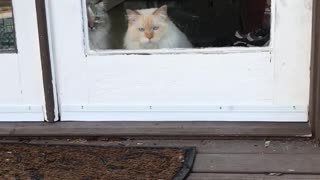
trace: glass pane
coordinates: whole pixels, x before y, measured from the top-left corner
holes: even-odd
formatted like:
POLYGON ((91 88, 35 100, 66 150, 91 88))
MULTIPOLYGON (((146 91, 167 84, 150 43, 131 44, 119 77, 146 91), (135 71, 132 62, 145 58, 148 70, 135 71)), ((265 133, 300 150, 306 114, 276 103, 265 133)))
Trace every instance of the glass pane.
POLYGON ((0 3, 0 52, 7 52, 14 51, 16 50, 16 46, 15 33, 14 26, 13 13, 12 4, 11 0, 1 0, 0 3))
POLYGON ((247 47, 263 47, 269 45, 270 35, 271 0, 203 0, 199 1, 193 0, 86 0, 90 49, 94 50, 113 49, 152 49, 193 48, 226 47, 238 46, 247 47))

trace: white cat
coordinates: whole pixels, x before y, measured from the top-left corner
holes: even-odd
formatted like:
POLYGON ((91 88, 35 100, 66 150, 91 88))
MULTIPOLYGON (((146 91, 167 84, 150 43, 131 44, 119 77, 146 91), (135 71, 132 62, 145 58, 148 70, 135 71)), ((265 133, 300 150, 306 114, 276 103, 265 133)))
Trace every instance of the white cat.
POLYGON ((128 22, 128 29, 124 39, 124 47, 127 49, 151 49, 174 48, 192 48, 192 45, 184 33, 180 31, 176 25, 171 21, 167 14, 167 6, 165 5, 159 8, 135 10, 127 10, 128 22))
POLYGON ((89 29, 89 35, 90 49, 93 50, 101 50, 110 49, 110 35, 109 35, 111 27, 110 19, 108 15, 105 11, 105 9, 103 1, 102 1, 97 4, 94 5, 95 11, 90 7, 90 5, 87 6, 88 23, 89 29))

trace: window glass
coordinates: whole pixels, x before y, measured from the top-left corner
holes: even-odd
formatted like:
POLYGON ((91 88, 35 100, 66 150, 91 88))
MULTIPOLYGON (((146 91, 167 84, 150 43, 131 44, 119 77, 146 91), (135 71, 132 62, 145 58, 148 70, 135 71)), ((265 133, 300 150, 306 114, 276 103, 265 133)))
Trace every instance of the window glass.
POLYGON ((0 52, 16 51, 16 43, 14 26, 13 13, 12 4, 11 0, 1 0, 0 3, 0 52))
POLYGON ((269 45, 270 38, 271 0, 203 0, 199 1, 193 0, 86 0, 87 23, 89 44, 90 50, 123 49, 164 49, 187 48, 229 47, 235 46, 248 47, 263 47, 269 45))

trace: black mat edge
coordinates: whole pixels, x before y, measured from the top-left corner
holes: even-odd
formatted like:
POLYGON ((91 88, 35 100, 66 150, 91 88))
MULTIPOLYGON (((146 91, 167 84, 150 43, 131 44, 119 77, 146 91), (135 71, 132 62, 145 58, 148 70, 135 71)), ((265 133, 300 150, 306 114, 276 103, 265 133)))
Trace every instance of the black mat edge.
POLYGON ((185 150, 186 154, 185 152, 184 162, 182 168, 176 175, 174 179, 172 180, 183 180, 187 178, 191 172, 191 170, 192 170, 196 155, 196 147, 182 147, 184 148, 179 148, 185 150))

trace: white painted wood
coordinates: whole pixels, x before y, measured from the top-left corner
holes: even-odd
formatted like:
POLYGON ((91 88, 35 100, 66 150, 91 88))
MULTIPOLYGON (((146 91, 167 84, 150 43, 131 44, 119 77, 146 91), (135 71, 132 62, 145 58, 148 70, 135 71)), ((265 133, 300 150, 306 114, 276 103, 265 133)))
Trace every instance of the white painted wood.
MULTIPOLYGON (((155 55, 162 54, 166 55, 179 54, 223 54, 242 53, 263 52, 269 52, 271 51, 271 47, 249 47, 251 48, 245 47, 222 47, 218 48, 208 48, 180 49, 156 49, 136 50, 86 50, 86 55, 89 56, 98 56, 117 55, 130 54, 155 55)), ((90 42, 86 42, 84 43, 88 43, 90 42)))
POLYGON ((1 122, 6 122, 15 121, 19 122, 26 121, 38 121, 43 119, 43 108, 42 106, 30 105, 31 106, 25 105, 0 105, 0 118, 1 122))
POLYGON ((18 62, 18 56, 15 54, 0 54, 0 82, 1 86, 0 91, 0 105, 9 104, 17 104, 22 101, 21 100, 21 91, 19 75, 18 62))
POLYGON ((83 112, 79 111, 77 112, 73 112, 63 111, 61 118, 65 121, 173 121, 210 121, 243 122, 304 122, 308 116, 305 112, 301 113, 256 113, 252 112, 244 113, 229 113, 203 112, 199 113, 187 112, 148 112, 150 113, 142 112, 83 112))
POLYGON ((48 15, 51 29, 52 47, 54 55, 54 62, 56 69, 56 76, 58 87, 58 96, 60 104, 71 103, 80 104, 87 101, 88 86, 86 88, 86 61, 84 49, 83 26, 81 11, 81 4, 79 0, 70 0, 66 1, 47 1, 50 10, 48 15))
POLYGON ((0 108, 0 113, 13 113, 17 112, 24 113, 31 113, 40 112, 42 110, 42 106, 33 106, 17 105, 12 105, 14 106, 6 105, 1 105, 0 108))
POLYGON ((137 104, 146 105, 201 105, 214 104, 218 105, 257 104, 272 104, 273 65, 270 61, 270 53, 231 53, 233 54, 189 55, 158 55, 146 56, 140 55, 123 56, 119 55, 111 56, 105 60, 100 57, 88 57, 87 65, 88 77, 88 104, 121 105, 133 105, 137 104))
MULTIPOLYGON (((3 106, 13 107, 26 106, 36 106, 41 107, 44 105, 43 82, 42 77, 38 34, 35 1, 31 0, 13 0, 14 22, 15 23, 16 39, 18 52, 11 54, 0 54, 0 83, 2 84, 0 92, 0 105, 3 106)), ((15 113, 0 113, 0 121, 6 121, 10 120, 21 121, 28 120, 39 121, 43 121, 44 117, 42 109, 36 112, 19 114, 19 107, 15 113)))
POLYGON ((78 0, 70 0, 68 1, 49 1, 52 44, 54 51, 54 60, 58 85, 58 91, 62 120, 200 120, 251 121, 306 122, 308 101, 311 34, 311 18, 312 0, 274 0, 272 8, 272 41, 270 47, 262 48, 222 48, 166 50, 144 50, 134 53, 139 55, 129 55, 132 51, 115 50, 109 51, 86 51, 86 24, 81 17, 83 16, 82 5, 78 0), (162 106, 166 107, 189 106, 231 106, 256 107, 265 106, 277 108, 286 107, 303 107, 303 111, 295 112, 270 113, 266 110, 259 113, 250 111, 246 113, 216 112, 157 112, 127 112, 125 106, 136 107, 162 106), (69 106, 76 107, 93 107, 100 110, 104 107, 124 107, 117 112, 97 111, 69 110, 69 106))
POLYGON ((69 112, 79 112, 77 111, 86 112, 217 112, 224 113, 222 112, 243 113, 251 112, 260 113, 299 113, 303 113, 308 109, 305 107, 301 107, 293 106, 291 107, 267 105, 263 106, 246 106, 242 105, 236 106, 213 106, 215 105, 209 106, 169 106, 171 105, 156 106, 152 105, 148 106, 116 106, 112 105, 108 106, 94 105, 81 106, 73 105, 62 106, 62 110, 69 112))
POLYGON ((87 120, 94 121, 240 121, 263 122, 267 122, 271 120, 275 122, 304 122, 308 115, 306 107, 292 107, 258 106, 204 106, 130 106, 103 106, 99 105, 77 106, 68 105, 60 107, 63 112, 62 119, 69 121, 80 120, 87 121, 87 120), (74 117, 80 117, 75 120, 74 117))
POLYGON ((41 108, 41 111, 29 113, 16 112, 8 113, 0 113, 0 116, 1 122, 36 122, 43 121, 43 111, 41 108))
POLYGON ((19 65, 21 76, 21 80, 23 92, 23 98, 22 103, 31 104, 43 104, 44 100, 41 67, 40 51, 39 47, 38 26, 37 22, 35 2, 32 0, 13 0, 15 23, 17 44, 18 48, 19 65), (26 14, 28 14, 28 18, 26 18, 26 14))
POLYGON ((274 103, 284 105, 288 104, 305 105, 309 103, 310 70, 311 54, 312 15, 313 0, 275 0, 276 4, 276 22, 274 37, 276 41, 274 44, 273 58, 275 62, 275 70, 274 75, 275 79, 274 86, 274 103))
POLYGON ((0 105, 0 118, 1 122, 20 121, 38 121, 41 119, 43 119, 43 107, 41 106, 29 105, 31 106, 23 105, 0 105))

